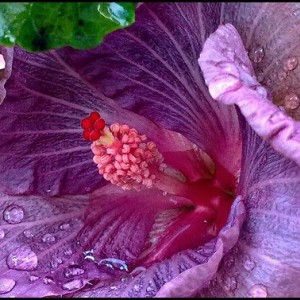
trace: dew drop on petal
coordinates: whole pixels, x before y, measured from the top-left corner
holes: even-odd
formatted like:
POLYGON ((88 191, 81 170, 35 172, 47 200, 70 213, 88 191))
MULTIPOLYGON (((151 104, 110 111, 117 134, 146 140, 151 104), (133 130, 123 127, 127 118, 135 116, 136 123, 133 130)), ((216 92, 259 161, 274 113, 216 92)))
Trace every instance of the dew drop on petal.
POLYGON ((84 258, 85 260, 89 260, 95 262, 96 258, 95 260, 94 254, 93 256, 94 250, 92 249, 88 250, 87 250, 83 252, 84 258))
POLYGON ((258 86, 257 88, 256 86, 256 92, 264 98, 267 98, 268 94, 267 90, 262 86, 258 86))
POLYGON ((45 276, 43 279, 43 283, 47 285, 52 284, 54 281, 53 277, 49 276, 45 276))
POLYGON ((24 216, 24 211, 22 207, 17 205, 12 204, 14 205, 10 205, 4 210, 3 215, 3 217, 6 222, 10 224, 15 224, 19 223, 23 220, 24 216))
POLYGON ((16 283, 15 280, 8 278, 0 278, 0 294, 4 294, 10 292, 14 287, 16 283))
POLYGON ((68 223, 64 223, 60 225, 59 228, 61 230, 66 230, 70 228, 70 224, 68 223))
POLYGON ((268 292, 266 287, 264 285, 260 284, 255 284, 257 285, 253 285, 249 290, 249 297, 254 298, 266 298, 268 296, 268 292))
POLYGON ((292 15, 298 17, 296 16, 300 16, 300 9, 299 8, 295 10, 292 12, 292 15))
POLYGON ((71 265, 67 267, 64 271, 64 273, 65 277, 70 278, 76 276, 82 275, 85 271, 78 265, 71 265))
POLYGON ((132 288, 133 291, 138 292, 141 290, 141 286, 138 284, 134 284, 132 288))
POLYGON ((38 260, 37 255, 33 252, 29 246, 21 246, 9 254, 7 258, 7 264, 10 269, 20 270, 31 271, 29 270, 34 270, 37 268, 38 264, 38 260))
POLYGON ((56 240, 56 238, 51 234, 46 234, 42 237, 42 241, 45 243, 50 244, 55 242, 56 240))
POLYGON ((287 59, 284 63, 284 70, 287 71, 291 71, 295 69, 298 65, 298 59, 295 57, 291 57, 287 59))
POLYGON ((23 231, 23 233, 26 238, 30 238, 34 236, 31 230, 27 229, 23 231))
POLYGON ((118 289, 117 286, 113 285, 111 287, 110 285, 110 290, 116 291, 118 289))
POLYGON ((261 47, 259 47, 254 50, 254 54, 253 59, 255 63, 259 63, 263 60, 265 53, 264 54, 264 49, 261 47))
POLYGON ((5 233, 3 229, 0 229, 0 240, 1 240, 5 237, 5 233))
POLYGON ((68 248, 63 251, 65 252, 63 252, 65 256, 71 256, 73 253, 71 249, 72 248, 68 248))
POLYGON ((119 259, 113 258, 104 258, 106 259, 101 259, 98 263, 99 266, 103 265, 114 270, 119 270, 128 271, 128 267, 125 261, 119 259))
POLYGON ((244 263, 244 268, 248 271, 250 271, 254 269, 255 267, 255 262, 253 261, 248 257, 247 257, 244 263))
POLYGON ((223 282, 223 286, 226 291, 232 291, 236 289, 237 287, 237 282, 235 278, 233 277, 226 277, 223 282))
POLYGON ((76 280, 73 280, 62 285, 62 288, 69 291, 72 290, 76 289, 80 289, 83 285, 83 281, 79 279, 74 279, 76 280))
POLYGON ((150 293, 153 291, 153 288, 151 287, 147 287, 146 290, 149 294, 150 293))
POLYGON ((63 260, 61 258, 57 257, 55 258, 50 262, 50 266, 54 269, 56 269, 59 265, 63 263, 63 260))
POLYGON ((91 187, 88 187, 88 186, 84 188, 86 192, 87 192, 91 191, 91 187))
POLYGON ((32 282, 34 282, 39 279, 39 277, 32 275, 29 277, 29 281, 32 282))
POLYGON ((298 108, 300 105, 300 99, 298 95, 294 93, 289 93, 291 94, 286 95, 284 99, 284 107, 287 109, 293 110, 298 108))

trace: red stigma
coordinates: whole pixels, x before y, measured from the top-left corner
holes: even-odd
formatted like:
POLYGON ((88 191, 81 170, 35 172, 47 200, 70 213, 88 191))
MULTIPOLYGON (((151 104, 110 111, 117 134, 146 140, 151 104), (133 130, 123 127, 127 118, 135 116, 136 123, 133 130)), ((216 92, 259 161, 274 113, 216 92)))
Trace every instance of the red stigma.
POLYGON ((99 139, 101 135, 101 132, 96 130, 93 130, 90 134, 90 139, 91 141, 95 141, 99 139))
POLYGON ((84 139, 89 141, 90 139, 90 135, 92 131, 87 129, 86 128, 83 132, 83 137, 84 139))
POLYGON ((93 123, 91 119, 89 118, 84 118, 81 122, 81 127, 84 129, 92 129, 93 125, 93 123))
POLYGON ((99 113, 94 111, 90 113, 89 117, 82 119, 81 123, 81 127, 84 129, 82 134, 84 139, 92 142, 97 140, 101 137, 102 133, 102 131, 105 127, 105 122, 101 117, 99 113))
POLYGON ((95 122, 94 126, 95 130, 99 130, 100 131, 104 129, 105 125, 105 121, 103 119, 99 119, 95 122))
POLYGON ((100 114, 97 112, 91 112, 89 118, 93 123, 97 121, 97 120, 101 118, 100 114))

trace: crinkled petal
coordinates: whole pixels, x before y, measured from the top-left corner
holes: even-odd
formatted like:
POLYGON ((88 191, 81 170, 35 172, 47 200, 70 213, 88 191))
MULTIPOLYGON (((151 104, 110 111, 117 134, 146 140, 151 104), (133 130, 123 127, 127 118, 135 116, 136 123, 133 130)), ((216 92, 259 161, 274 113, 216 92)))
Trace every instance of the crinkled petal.
POLYGON ((300 294, 300 282, 299 278, 300 268, 299 242, 300 226, 299 212, 300 214, 299 197, 300 168, 296 163, 277 153, 267 142, 263 142, 259 136, 253 131, 243 118, 241 118, 244 142, 243 151, 243 163, 241 173, 240 192, 244 198, 247 215, 236 247, 225 257, 216 277, 208 288, 202 291, 201 296, 210 297, 296 297, 300 294))
POLYGON ((264 139, 269 141, 275 150, 300 164, 300 123, 290 117, 271 102, 268 96, 268 92, 256 80, 251 64, 238 33, 230 23, 219 27, 217 31, 208 38, 199 59, 199 63, 203 71, 206 83, 213 98, 225 104, 235 104, 239 106, 243 114, 252 128, 264 139))
MULTIPOLYGON (((300 22, 299 17, 299 3, 253 3, 249 4, 239 3, 228 3, 223 5, 221 19, 221 23, 230 23, 234 25, 242 40, 248 54, 252 62, 256 77, 258 82, 267 88, 272 96, 273 103, 280 106, 285 110, 288 115, 299 121, 300 119, 300 81, 299 54, 299 36, 298 34, 300 22)), ((271 135, 272 144, 277 151, 299 162, 299 122, 296 122, 289 118, 275 107, 264 101, 257 101, 261 98, 248 89, 244 90, 244 85, 241 90, 250 95, 244 104, 243 114, 248 112, 247 118, 251 125, 262 137, 268 139, 271 135), (268 120, 274 112, 279 115, 274 118, 274 124, 270 124, 268 120), (253 100, 250 104, 249 98, 253 100)), ((238 47, 237 56, 241 57, 241 53, 239 43, 232 43, 235 34, 230 33, 228 40, 231 49, 238 47)), ((228 98, 235 98, 228 94, 228 98)))

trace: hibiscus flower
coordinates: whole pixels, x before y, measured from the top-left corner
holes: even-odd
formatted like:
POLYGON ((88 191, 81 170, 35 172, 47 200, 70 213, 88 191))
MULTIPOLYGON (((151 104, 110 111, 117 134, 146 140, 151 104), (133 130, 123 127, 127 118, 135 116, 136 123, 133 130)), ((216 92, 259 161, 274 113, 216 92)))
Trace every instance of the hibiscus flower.
POLYGON ((1 82, 0 131, 0 249, 0 294, 5 296, 40 297, 57 295, 82 297, 223 296, 279 296, 295 296, 299 295, 299 177, 299 66, 298 32, 300 9, 298 4, 248 4, 156 3, 139 5, 136 12, 136 22, 128 28, 109 34, 98 48, 84 51, 66 48, 40 53, 29 53, 17 47, 1 50, 6 62, 1 82), (100 126, 100 135, 90 141, 83 140, 81 125, 85 128, 100 126), (105 122, 106 128, 88 121, 82 121, 89 115, 99 118, 98 111, 105 122))

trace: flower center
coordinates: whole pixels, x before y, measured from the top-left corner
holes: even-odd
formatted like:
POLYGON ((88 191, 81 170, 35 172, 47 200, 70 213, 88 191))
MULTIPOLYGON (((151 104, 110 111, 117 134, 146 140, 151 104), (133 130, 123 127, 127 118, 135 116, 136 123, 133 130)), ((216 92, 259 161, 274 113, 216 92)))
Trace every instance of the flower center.
POLYGON ((183 174, 177 170, 165 164, 163 156, 157 148, 156 144, 152 141, 148 141, 146 135, 140 134, 137 130, 126 125, 121 125, 118 123, 111 124, 108 128, 98 112, 92 112, 89 117, 82 120, 81 125, 84 130, 83 137, 92 142, 91 149, 94 155, 93 159, 94 163, 98 165, 99 172, 105 179, 125 190, 134 189, 138 190, 142 187, 151 188, 157 188, 168 193, 189 198, 197 205, 199 192, 201 195, 201 203, 209 201, 213 197, 221 191, 232 195, 232 190, 225 191, 220 183, 212 175, 209 170, 204 177, 195 182, 188 182, 183 174))
MULTIPOLYGON (((169 152, 175 154, 172 161, 168 155, 164 158, 153 141, 149 141, 146 135, 140 134, 136 129, 117 123, 107 126, 99 113, 92 112, 89 117, 82 120, 81 125, 84 130, 83 137, 92 142, 91 149, 94 155, 93 160, 103 178, 125 190, 140 190, 144 188, 151 188, 161 190, 164 196, 168 194, 183 197, 190 203, 185 207, 179 208, 177 218, 163 230, 163 234, 150 240, 149 245, 143 250, 136 263, 146 266, 170 256, 179 251, 189 248, 195 248, 217 235, 226 222, 234 196, 235 177, 219 165, 216 167, 205 152, 199 150, 192 160, 187 159, 191 153, 187 151, 169 152), (200 164, 202 168, 197 176, 191 178, 187 169, 182 170, 181 160, 191 163, 195 163, 202 160, 200 164)), ((157 235, 151 231, 148 236, 157 235)), ((193 151, 198 150, 193 147, 193 151)))

